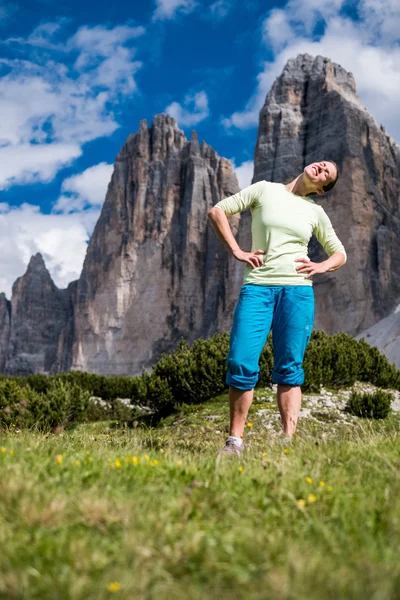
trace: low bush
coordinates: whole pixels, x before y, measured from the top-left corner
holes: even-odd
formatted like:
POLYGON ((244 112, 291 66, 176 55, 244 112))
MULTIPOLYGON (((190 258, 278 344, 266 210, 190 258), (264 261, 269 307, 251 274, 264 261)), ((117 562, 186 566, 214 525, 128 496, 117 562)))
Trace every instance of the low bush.
POLYGON ((175 404, 190 404, 199 403, 219 394, 227 387, 225 383, 226 364, 229 347, 229 333, 217 334, 207 340, 200 338, 189 348, 186 342, 182 339, 174 352, 170 354, 164 354, 154 366, 151 376, 167 382, 175 404))
POLYGON ((42 430, 49 430, 58 426, 64 427, 70 424, 84 421, 89 405, 90 393, 75 385, 54 378, 49 381, 46 393, 36 391, 27 384, 23 386, 15 380, 0 381, 0 426, 27 428, 35 426, 42 430))
POLYGON ((352 392, 348 400, 345 410, 349 413, 356 416, 364 418, 383 419, 387 417, 391 410, 391 403, 393 400, 393 395, 390 393, 383 390, 378 390, 373 393, 368 393, 352 392))
MULTIPOLYGON (((83 420, 94 420, 111 417, 120 420, 128 420, 129 408, 118 402, 118 398, 129 398, 132 405, 148 407, 155 414, 166 415, 182 404, 194 404, 203 402, 228 390, 225 382, 230 333, 219 333, 206 340, 201 338, 194 342, 190 348, 183 338, 173 353, 162 355, 149 374, 144 369, 141 376, 107 376, 75 371, 51 376, 36 374, 25 377, 0 377, 0 423, 7 426, 11 423, 26 426, 36 424, 43 428, 69 424, 83 420), (102 407, 88 402, 90 396, 98 397, 107 403, 102 407)), ((305 379, 302 389, 305 393, 319 392, 321 386, 335 388, 352 385, 356 381, 369 382, 379 387, 400 389, 400 372, 377 348, 369 346, 364 340, 357 341, 344 333, 329 335, 322 331, 314 330, 305 352, 303 364, 305 379)), ((271 332, 260 357, 260 372, 256 387, 272 386, 273 342, 271 332)))

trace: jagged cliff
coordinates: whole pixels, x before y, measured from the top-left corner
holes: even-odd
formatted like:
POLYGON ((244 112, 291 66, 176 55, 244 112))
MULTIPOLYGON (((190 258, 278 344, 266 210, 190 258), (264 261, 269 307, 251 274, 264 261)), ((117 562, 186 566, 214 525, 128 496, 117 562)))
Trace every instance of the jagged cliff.
MULTIPOLYGON (((204 142, 200 145, 194 132, 189 142, 172 117, 157 114, 150 128, 143 120, 137 133, 130 136, 119 154, 103 208, 89 245, 81 276, 65 290, 56 289, 40 255, 33 257, 26 274, 15 282, 11 303, 0 293, 0 371, 8 373, 55 372, 72 368, 107 374, 135 374, 152 365, 162 352, 173 349, 181 336, 190 341, 230 328, 245 265, 234 260, 220 243, 207 218, 207 210, 223 198, 239 190, 231 164, 204 142)), ((399 211, 400 149, 368 113, 357 96, 353 76, 326 58, 302 55, 288 62, 282 74, 275 82, 260 113, 260 124, 256 148, 254 181, 265 180, 287 182, 315 160, 332 159, 339 164, 340 179, 332 193, 314 199, 324 207, 346 249, 349 261, 340 270, 313 277, 316 300, 315 327, 333 333, 341 330, 355 336, 394 311, 400 296, 400 264, 397 260, 400 248, 400 216, 399 211)), ((251 249, 250 212, 246 211, 229 219, 240 246, 246 251, 251 249)), ((327 257, 314 237, 310 243, 310 257, 317 262, 327 257)))
MULTIPOLYGON (((72 307, 71 298, 72 283, 66 290, 60 290, 55 286, 40 254, 36 254, 31 259, 26 272, 23 276, 17 279, 13 286, 10 316, 7 322, 7 307, 2 309, 2 305, 0 300, 0 320, 9 324, 8 343, 7 352, 2 355, 3 371, 8 374, 23 375, 38 372, 54 373, 67 370, 70 364, 68 350, 71 346, 72 307)), ((0 350, 2 346, 1 339, 7 335, 7 325, 0 336, 0 350)))
MULTIPOLYGON (((93 233, 77 288, 77 300, 75 308, 75 336, 72 354, 72 368, 98 372, 123 374, 140 372, 142 366, 150 366, 160 354, 173 348, 182 336, 191 342, 198 338, 228 328, 241 279, 242 265, 228 258, 228 253, 220 243, 207 219, 207 210, 222 198, 239 190, 230 161, 222 158, 206 143, 199 144, 196 134, 188 141, 174 119, 167 115, 156 115, 151 128, 142 120, 138 133, 130 136, 118 156, 101 215, 93 233)), ((233 220, 234 230, 238 227, 239 217, 233 220)))
MULTIPOLYGON (((314 197, 315 201, 323 206, 348 254, 348 261, 340 270, 313 277, 316 302, 315 315, 315 328, 331 333, 342 331, 354 336, 393 311, 400 296, 400 263, 398 259, 400 251, 400 148, 375 121, 357 97, 354 77, 340 66, 321 56, 300 55, 295 59, 289 60, 283 72, 273 85, 260 114, 259 130, 255 153, 254 182, 264 179, 272 181, 288 182, 300 173, 306 165, 318 160, 332 159, 339 165, 340 177, 335 189, 326 196, 314 197)), ((311 259, 318 262, 326 258, 324 251, 313 236, 309 247, 311 259)))

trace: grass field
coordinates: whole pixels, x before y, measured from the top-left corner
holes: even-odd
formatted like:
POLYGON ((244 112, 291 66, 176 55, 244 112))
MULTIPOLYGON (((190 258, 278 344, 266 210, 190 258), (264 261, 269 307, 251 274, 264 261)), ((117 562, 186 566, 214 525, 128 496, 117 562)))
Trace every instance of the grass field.
POLYGON ((0 435, 0 597, 48 600, 124 598, 135 599, 213 599, 295 600, 330 599, 395 600, 400 598, 400 412, 395 412, 385 421, 368 421, 343 416, 342 410, 345 395, 335 393, 325 399, 306 397, 297 439, 288 447, 277 435, 279 426, 273 392, 259 389, 245 430, 248 450, 244 458, 225 461, 216 468, 215 455, 224 440, 228 414, 225 395, 200 406, 187 406, 152 429, 140 423, 131 430, 116 422, 87 424, 57 435, 12 431, 0 435))

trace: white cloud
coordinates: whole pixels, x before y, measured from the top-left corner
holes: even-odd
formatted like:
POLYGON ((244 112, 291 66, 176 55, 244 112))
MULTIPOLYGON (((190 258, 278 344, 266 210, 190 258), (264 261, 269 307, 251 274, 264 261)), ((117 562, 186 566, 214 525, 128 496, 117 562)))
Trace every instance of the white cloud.
POLYGON ((25 159, 19 170, 19 160, 10 171, 0 167, 0 184, 3 188, 32 181, 47 181, 56 174, 57 170, 79 155, 83 144, 99 137, 110 135, 119 127, 112 109, 123 95, 130 96, 136 91, 135 75, 142 64, 135 59, 135 49, 130 44, 144 32, 143 27, 119 26, 110 29, 103 26, 82 27, 69 39, 62 43, 53 41, 55 36, 59 37, 62 29, 60 23, 48 23, 37 28, 27 40, 8 40, 8 47, 11 51, 17 43, 18 54, 28 58, 0 59, 0 97, 0 150, 5 153, 23 155, 25 159), (53 151, 57 155, 64 148, 64 160, 54 160, 53 151), (38 170, 35 157, 36 152, 41 165, 38 170), (47 155, 48 167, 43 163, 47 155), (29 176, 29 163, 33 170, 29 176), (59 62, 61 53, 64 62, 59 62), (30 152, 34 155, 27 159, 30 152))
POLYGON ((16 278, 24 274, 31 256, 37 253, 41 252, 54 281, 59 288, 65 288, 72 281, 79 277, 86 252, 88 239, 98 218, 100 210, 98 207, 68 215, 42 214, 39 207, 25 203, 18 207, 10 207, 3 204, 0 214, 0 254, 1 258, 0 281, 0 291, 5 293, 10 299, 12 286, 16 278))
POLYGON ((51 181, 59 169, 69 164, 82 154, 79 145, 69 144, 20 144, 16 146, 7 145, 9 146, 0 147, 0 190, 6 189, 14 183, 23 184, 51 181))
POLYGON ((379 43, 383 45, 389 45, 399 41, 400 19, 400 3, 396 0, 361 0, 359 6, 359 12, 366 28, 367 27, 370 35, 372 34, 379 43))
POLYGON ((165 108, 165 112, 177 120, 178 124, 182 126, 191 126, 195 125, 209 116, 208 98, 204 91, 201 91, 193 95, 187 94, 184 99, 184 106, 176 102, 171 103, 168 107, 165 108))
POLYGON ((294 34, 286 12, 280 9, 272 9, 268 17, 263 24, 263 39, 265 43, 269 43, 275 51, 279 50, 294 34))
POLYGON ((188 14, 194 10, 198 4, 196 0, 156 0, 156 9, 153 15, 153 21, 171 19, 175 17, 177 13, 181 13, 188 14))
POLYGON ((250 185, 253 177, 254 171, 254 161, 245 161, 237 167, 234 159, 230 159, 233 165, 234 170, 237 177, 240 189, 242 189, 250 185))
POLYGON ((63 181, 61 190, 62 194, 54 206, 53 212, 69 213, 83 210, 87 205, 96 206, 100 206, 103 204, 113 170, 113 165, 104 163, 104 162, 87 169, 83 172, 77 175, 72 176, 63 181))
POLYGON ((24 274, 31 257, 39 251, 43 256, 47 267, 54 281, 59 288, 65 288, 72 281, 80 276, 87 248, 87 244, 100 214, 114 166, 101 163, 66 179, 62 185, 62 194, 49 214, 42 213, 40 207, 25 203, 18 207, 11 207, 6 203, 0 203, 0 292, 4 292, 10 298, 12 286, 16 278, 24 274))
POLYGON ((377 4, 371 0, 362 0, 359 4, 360 21, 354 21, 340 14, 343 0, 337 0, 332 3, 322 4, 313 0, 290 0, 282 11, 275 9, 269 13, 263 25, 263 34, 264 40, 274 52, 275 59, 271 62, 265 62, 263 70, 257 75, 257 85, 254 93, 247 103, 243 111, 236 112, 221 122, 228 128, 233 127, 243 129, 258 126, 259 112, 274 81, 280 74, 288 59, 303 53, 325 56, 338 63, 354 75, 357 85, 357 92, 363 102, 378 122, 383 124, 392 136, 400 141, 400 123, 398 117, 398 98, 400 94, 400 48, 398 44, 400 27, 400 5, 392 0, 378 0, 377 4), (324 31, 319 37, 313 36, 314 28, 317 24, 324 31), (274 23, 281 23, 281 29, 274 27, 274 23), (397 42, 393 38, 395 34, 397 42), (387 32, 391 32, 392 37, 387 32))

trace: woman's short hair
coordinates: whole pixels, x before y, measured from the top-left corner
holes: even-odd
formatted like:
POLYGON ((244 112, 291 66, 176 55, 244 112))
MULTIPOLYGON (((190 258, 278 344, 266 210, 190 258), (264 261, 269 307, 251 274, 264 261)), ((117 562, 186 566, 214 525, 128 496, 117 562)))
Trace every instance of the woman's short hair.
POLYGON ((335 166, 336 170, 336 176, 335 180, 332 181, 323 187, 324 192, 327 192, 331 190, 336 184, 338 180, 339 176, 339 172, 337 164, 332 160, 328 160, 325 162, 329 162, 331 163, 335 166))

